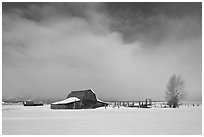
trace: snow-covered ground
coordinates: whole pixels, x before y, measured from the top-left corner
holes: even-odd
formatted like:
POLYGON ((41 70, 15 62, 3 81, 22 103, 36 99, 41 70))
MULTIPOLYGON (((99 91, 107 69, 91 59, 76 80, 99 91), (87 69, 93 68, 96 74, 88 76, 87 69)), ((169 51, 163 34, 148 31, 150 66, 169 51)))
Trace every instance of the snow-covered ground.
POLYGON ((91 134, 98 135, 142 135, 152 135, 163 134, 165 135, 180 134, 184 135, 189 134, 202 134, 202 106, 189 107, 185 106, 178 108, 174 109, 166 108, 153 108, 149 109, 139 108, 106 108, 102 108, 85 110, 52 110, 49 105, 44 106, 30 107, 25 107, 22 105, 2 105, 2 131, 3 135, 14 135, 22 134, 33 135, 41 135, 45 134, 50 135, 62 135, 60 134, 69 135, 91 134))

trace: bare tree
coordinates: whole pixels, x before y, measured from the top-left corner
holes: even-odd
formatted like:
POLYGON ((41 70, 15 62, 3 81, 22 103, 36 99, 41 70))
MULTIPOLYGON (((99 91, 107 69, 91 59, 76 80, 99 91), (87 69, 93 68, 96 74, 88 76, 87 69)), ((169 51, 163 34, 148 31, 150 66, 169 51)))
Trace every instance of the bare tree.
POLYGON ((167 89, 165 93, 166 93, 166 97, 165 97, 169 106, 174 108, 178 107, 181 100, 185 98, 187 94, 186 93, 185 87, 185 83, 183 79, 182 79, 180 75, 178 75, 178 76, 174 74, 174 75, 171 76, 167 85, 167 89))

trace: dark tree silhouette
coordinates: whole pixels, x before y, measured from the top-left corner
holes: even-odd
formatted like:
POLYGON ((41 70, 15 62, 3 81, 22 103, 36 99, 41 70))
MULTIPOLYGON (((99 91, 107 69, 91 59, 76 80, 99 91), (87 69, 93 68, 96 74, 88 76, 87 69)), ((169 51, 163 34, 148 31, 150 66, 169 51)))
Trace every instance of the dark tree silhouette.
POLYGON ((166 97, 165 97, 168 104, 172 109, 172 107, 174 108, 178 107, 181 100, 185 98, 187 94, 186 93, 185 87, 185 83, 183 79, 182 79, 180 75, 178 75, 178 76, 174 74, 174 75, 171 76, 167 85, 167 88, 165 92, 166 93, 166 97))

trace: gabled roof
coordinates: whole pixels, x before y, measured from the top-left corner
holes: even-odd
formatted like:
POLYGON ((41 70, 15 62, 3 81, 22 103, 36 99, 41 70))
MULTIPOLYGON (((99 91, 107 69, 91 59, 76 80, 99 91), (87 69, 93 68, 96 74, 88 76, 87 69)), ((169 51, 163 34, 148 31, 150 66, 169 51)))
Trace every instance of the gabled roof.
POLYGON ((85 90, 71 91, 71 93, 66 97, 68 98, 72 97, 76 97, 80 99, 80 100, 84 100, 83 99, 86 93, 87 94, 88 92, 92 92, 94 94, 94 98, 96 98, 93 100, 97 100, 96 97, 95 92, 91 89, 85 89, 85 90))

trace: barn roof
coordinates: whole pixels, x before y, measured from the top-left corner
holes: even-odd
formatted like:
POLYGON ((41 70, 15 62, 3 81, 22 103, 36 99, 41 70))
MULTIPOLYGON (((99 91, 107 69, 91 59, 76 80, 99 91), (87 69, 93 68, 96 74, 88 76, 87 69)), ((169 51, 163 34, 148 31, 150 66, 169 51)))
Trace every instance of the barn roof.
POLYGON ((69 98, 68 98, 64 100, 52 103, 53 104, 66 104, 71 103, 77 101, 81 100, 80 99, 76 97, 71 97, 69 98))
POLYGON ((81 93, 86 93, 90 91, 94 93, 95 95, 95 92, 91 89, 86 89, 82 90, 79 90, 71 91, 71 94, 73 92, 78 93, 76 92, 81 93))
POLYGON ((96 101, 97 100, 95 92, 91 89, 85 89, 85 90, 71 91, 71 93, 66 97, 68 98, 72 97, 76 97, 82 100, 85 94, 89 92, 92 92, 95 96, 96 101))

